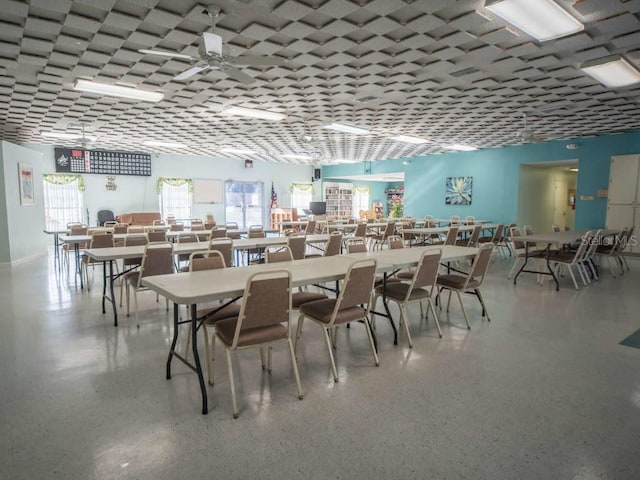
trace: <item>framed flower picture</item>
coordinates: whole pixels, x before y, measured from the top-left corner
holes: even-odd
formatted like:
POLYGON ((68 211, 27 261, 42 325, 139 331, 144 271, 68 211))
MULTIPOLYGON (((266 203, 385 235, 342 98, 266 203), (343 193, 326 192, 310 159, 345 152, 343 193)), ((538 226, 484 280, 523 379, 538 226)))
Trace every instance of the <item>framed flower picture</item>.
POLYGON ((450 205, 470 205, 472 201, 472 177, 448 177, 446 180, 446 187, 445 204, 450 205))
POLYGON ((34 188, 33 167, 30 165, 20 163, 18 164, 19 174, 19 188, 21 205, 34 205, 35 202, 34 197, 34 188))

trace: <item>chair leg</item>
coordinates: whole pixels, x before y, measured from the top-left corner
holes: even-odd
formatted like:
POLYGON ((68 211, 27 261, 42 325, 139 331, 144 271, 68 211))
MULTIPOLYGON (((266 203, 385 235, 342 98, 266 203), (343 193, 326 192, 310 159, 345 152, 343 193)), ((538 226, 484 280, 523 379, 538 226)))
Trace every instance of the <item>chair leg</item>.
POLYGON ((578 284, 575 276, 573 270, 570 265, 567 265, 567 268, 573 281, 576 290, 580 289, 578 284))
POLYGON ((369 340, 372 353, 374 357, 374 361, 376 366, 379 366, 379 360, 373 339, 371 328, 368 317, 365 317, 364 321, 365 327, 369 340))
POLYGON ((447 307, 446 311, 449 312, 450 310, 450 305, 452 293, 452 291, 453 290, 449 289, 449 294, 448 298, 447 307))
POLYGON ((485 303, 479 288, 475 289, 475 291, 478 298, 483 309, 484 314, 486 315, 487 321, 491 322, 491 319, 485 303))
POLYGON ((435 324, 437 328, 439 336, 439 338, 442 338, 443 336, 440 325, 439 320, 432 300, 429 296, 428 300, 427 311, 427 315, 428 313, 428 309, 430 308, 433 314, 435 324))
POLYGON ((322 327, 325 340, 330 359, 333 374, 334 378, 334 382, 338 382, 338 377, 337 370, 332 350, 331 339, 330 341, 328 329, 323 325, 322 327))
POLYGON ((266 370, 266 366, 265 355, 264 347, 259 347, 260 353, 261 367, 263 371, 266 370))
POLYGON ((514 261, 513 265, 507 276, 508 279, 511 279, 516 270, 517 267, 519 267, 519 258, 516 258, 514 261))
POLYGON ((136 324, 136 325, 139 329, 138 310, 138 293, 136 288, 133 289, 134 299, 134 313, 136 324))
POLYGON ((297 362, 293 345, 291 338, 288 338, 287 341, 291 358, 292 364, 293 369, 297 387, 298 397, 301 401, 304 397, 301 385, 298 368, 297 362))
POLYGON ((402 322, 404 326, 404 329, 408 340, 409 348, 413 348, 412 340, 409 329, 408 324, 408 318, 405 306, 403 304, 399 304, 400 310, 400 322, 402 322))
POLYGON ((267 348, 267 372, 270 373, 272 372, 272 347, 270 346, 268 347, 267 348))
POLYGON ((470 330, 471 329, 469 321, 467 316, 466 311, 463 304, 461 296, 459 291, 456 291, 457 296, 462 310, 465 321, 467 325, 468 330, 470 330))
POLYGON ((294 340, 294 351, 297 351, 297 345, 301 335, 304 320, 304 316, 302 313, 299 317, 296 330, 296 334, 294 340))
POLYGON ((126 288, 126 299, 127 317, 131 316, 130 315, 130 284, 127 282, 125 282, 124 288, 126 288))
POLYGON ((235 383, 232 364, 232 359, 231 352, 227 347, 226 353, 228 368, 229 377, 231 392, 232 401, 233 417, 235 419, 237 419, 239 415, 238 411, 236 395, 235 387, 235 383))

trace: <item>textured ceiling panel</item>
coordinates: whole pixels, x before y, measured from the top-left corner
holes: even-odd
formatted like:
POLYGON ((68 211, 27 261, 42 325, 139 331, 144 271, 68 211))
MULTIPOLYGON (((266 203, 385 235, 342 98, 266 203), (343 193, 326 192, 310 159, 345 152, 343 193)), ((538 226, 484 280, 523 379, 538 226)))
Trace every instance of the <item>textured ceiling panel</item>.
POLYGON ((640 129, 640 86, 610 90, 581 73, 580 63, 619 53, 637 65, 640 58, 640 0, 556 0, 585 23, 584 32, 541 44, 484 10, 481 0, 256 0, 252 2, 233 0, 36 0, 28 1, 0 0, 0 129, 3 139, 21 142, 56 143, 40 135, 46 131, 65 132, 78 122, 99 139, 94 147, 148 150, 141 142, 152 139, 185 143, 184 149, 157 148, 159 152, 179 151, 220 156, 225 146, 255 150, 252 158, 291 163, 306 162, 282 158, 282 153, 307 153, 316 165, 338 159, 373 160, 439 152, 451 142, 487 147, 514 143, 525 112, 536 138, 553 139, 640 129), (285 60, 278 66, 237 66, 256 81, 246 85, 214 67, 180 82, 173 77, 196 64, 202 33, 212 29, 224 38, 224 55, 263 55, 285 60), (76 92, 72 87, 79 77, 163 92, 165 99, 157 104, 76 92), (278 122, 220 115, 231 104, 287 113, 287 120, 278 122), (370 135, 355 136, 320 128, 332 120, 369 128, 370 135), (422 136, 431 142, 418 146, 391 141, 389 137, 401 133, 422 136), (163 50, 197 57, 193 61, 139 53, 140 48, 163 50))

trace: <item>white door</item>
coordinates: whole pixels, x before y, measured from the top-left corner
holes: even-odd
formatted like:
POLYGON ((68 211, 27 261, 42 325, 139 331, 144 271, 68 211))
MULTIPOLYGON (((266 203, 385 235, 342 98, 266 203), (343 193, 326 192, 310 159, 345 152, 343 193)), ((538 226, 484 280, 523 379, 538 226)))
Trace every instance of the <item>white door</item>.
POLYGON ((562 180, 556 180, 554 183, 555 197, 553 219, 553 224, 559 225, 561 229, 564 229, 565 225, 567 225, 567 218, 566 220, 568 205, 568 185, 566 181, 562 180))
POLYGON ((608 198, 609 204, 630 204, 638 200, 639 193, 637 188, 638 182, 638 173, 640 161, 640 156, 636 155, 629 155, 625 156, 616 156, 611 158, 608 198))
POLYGON ((253 225, 262 225, 264 216, 263 191, 263 182, 245 182, 227 181, 225 184, 225 216, 226 222, 233 222, 237 223, 240 229, 246 229, 253 225))

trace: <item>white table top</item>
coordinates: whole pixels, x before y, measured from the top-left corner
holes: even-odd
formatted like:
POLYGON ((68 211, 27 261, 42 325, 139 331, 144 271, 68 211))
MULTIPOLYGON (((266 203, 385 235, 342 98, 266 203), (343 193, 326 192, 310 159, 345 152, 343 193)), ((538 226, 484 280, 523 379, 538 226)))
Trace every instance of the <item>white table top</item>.
MULTIPOLYGON (((159 293, 175 303, 182 304, 195 304, 243 295, 247 280, 253 273, 278 269, 286 269, 291 272, 293 285, 300 286, 323 282, 334 281, 343 279, 351 262, 364 258, 376 258, 378 272, 387 272, 399 268, 417 265, 423 251, 436 249, 441 247, 425 247, 393 250, 385 250, 355 254, 324 257, 271 264, 262 264, 215 270, 153 276, 144 278, 142 284, 159 293)), ((478 250, 474 248, 448 246, 443 249, 443 260, 451 260, 474 255, 478 250)))
MULTIPOLYGON (((570 244, 580 240, 587 230, 569 230, 571 231, 550 232, 514 237, 519 241, 524 241, 528 243, 570 244)), ((600 234, 604 236, 617 235, 620 231, 618 230, 604 229, 600 234)), ((595 234, 597 229, 590 230, 595 234)))
MULTIPOLYGON (((402 231, 406 233, 421 234, 426 235, 431 234, 446 233, 451 228, 447 226, 445 227, 419 228, 406 228, 402 231)), ((469 232, 474 230, 475 225, 461 225, 457 227, 459 232, 469 232)), ((497 224, 486 223, 481 225, 483 230, 486 229, 493 229, 497 227, 497 224)))

